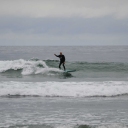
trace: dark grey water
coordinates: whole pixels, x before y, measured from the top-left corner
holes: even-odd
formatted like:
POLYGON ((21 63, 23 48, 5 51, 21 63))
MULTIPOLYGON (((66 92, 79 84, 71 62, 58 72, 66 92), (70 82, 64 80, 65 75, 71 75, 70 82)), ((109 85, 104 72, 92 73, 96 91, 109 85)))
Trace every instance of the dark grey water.
POLYGON ((127 100, 128 96, 128 46, 79 46, 67 47, 69 46, 61 47, 60 46, 54 47, 31 47, 0 47, 0 127, 19 128, 21 127, 26 128, 42 128, 40 127, 49 128, 69 128, 88 128, 92 127, 101 128, 126 128, 128 124, 128 110, 127 108, 128 104, 127 100), (54 53, 59 54, 59 52, 63 52, 66 58, 66 65, 65 63, 67 69, 76 70, 76 72, 70 73, 65 73, 61 70, 58 69, 59 59, 54 56, 54 53))

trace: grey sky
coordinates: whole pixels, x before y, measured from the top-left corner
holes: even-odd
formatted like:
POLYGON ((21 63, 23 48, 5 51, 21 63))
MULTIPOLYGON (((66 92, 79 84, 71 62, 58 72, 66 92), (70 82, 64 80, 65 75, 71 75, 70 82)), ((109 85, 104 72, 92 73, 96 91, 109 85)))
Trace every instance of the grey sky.
POLYGON ((0 45, 127 45, 128 43, 128 0, 0 0, 0 45))

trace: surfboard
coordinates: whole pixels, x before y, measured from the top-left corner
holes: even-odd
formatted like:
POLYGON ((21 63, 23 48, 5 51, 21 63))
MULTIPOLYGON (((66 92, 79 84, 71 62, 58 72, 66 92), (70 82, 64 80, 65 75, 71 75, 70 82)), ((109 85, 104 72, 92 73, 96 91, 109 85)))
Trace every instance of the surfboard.
POLYGON ((75 72, 77 70, 66 70, 63 72, 75 72))

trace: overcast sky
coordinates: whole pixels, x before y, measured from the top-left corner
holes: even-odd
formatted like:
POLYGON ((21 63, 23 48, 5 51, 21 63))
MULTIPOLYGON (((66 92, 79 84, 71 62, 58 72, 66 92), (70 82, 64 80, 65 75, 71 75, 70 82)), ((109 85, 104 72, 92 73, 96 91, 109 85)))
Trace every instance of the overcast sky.
POLYGON ((57 45, 128 45, 128 0, 0 0, 0 45, 46 45, 50 46, 57 45))

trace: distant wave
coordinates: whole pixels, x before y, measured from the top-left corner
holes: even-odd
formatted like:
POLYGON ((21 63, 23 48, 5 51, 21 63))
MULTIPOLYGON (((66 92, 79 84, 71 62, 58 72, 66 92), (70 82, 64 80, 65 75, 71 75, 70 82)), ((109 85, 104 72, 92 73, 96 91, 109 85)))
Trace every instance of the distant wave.
POLYGON ((0 82, 0 96, 3 97, 19 97, 23 96, 24 97, 31 96, 38 97, 36 96, 47 97, 113 97, 126 95, 127 97, 128 93, 128 81, 113 81, 95 82, 53 82, 55 81, 49 82, 18 82, 11 81, 7 82, 0 82))

